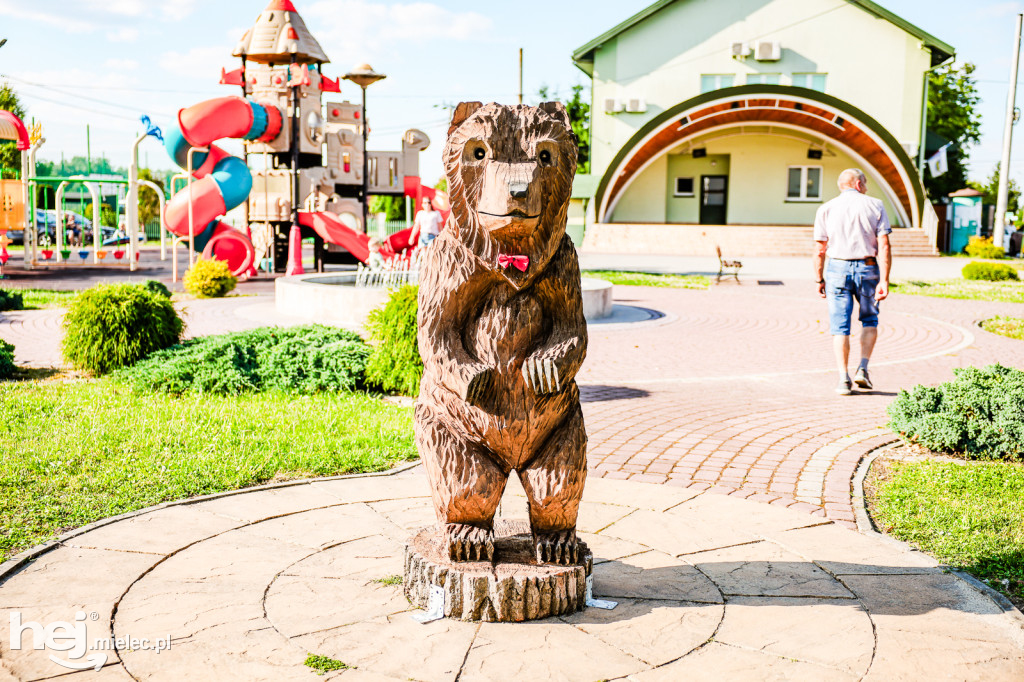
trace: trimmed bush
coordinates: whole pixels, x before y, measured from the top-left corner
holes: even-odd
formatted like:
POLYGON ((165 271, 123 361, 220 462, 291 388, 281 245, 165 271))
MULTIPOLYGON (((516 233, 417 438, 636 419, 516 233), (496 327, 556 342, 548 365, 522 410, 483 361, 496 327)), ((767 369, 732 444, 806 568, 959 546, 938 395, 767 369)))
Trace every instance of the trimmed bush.
POLYGON ((100 284, 84 291, 71 300, 63 322, 64 336, 62 342, 63 358, 73 366, 98 374, 104 374, 132 364, 153 352, 174 345, 180 340, 183 324, 169 299, 151 292, 142 285, 114 284, 100 284))
POLYGON ((889 427, 907 439, 935 451, 960 454, 973 459, 1024 460, 1024 372, 996 364, 983 369, 969 367, 954 369, 955 379, 936 387, 918 386, 908 392, 903 390, 888 408, 890 418, 889 427))
POLYGON ((965 279, 972 280, 998 281, 1013 280, 1019 280, 1019 275, 1015 268, 1007 264, 997 263, 971 262, 964 266, 962 270, 962 275, 965 279))
POLYGON ((22 310, 24 307, 23 297, 22 292, 0 289, 0 311, 15 310, 22 310))
POLYGON ((0 339, 0 379, 6 379, 12 377, 16 368, 14 362, 14 346, 0 339))
POLYGON ((145 288, 153 293, 163 296, 169 299, 172 297, 172 292, 162 283, 156 280, 148 280, 142 284, 145 288))
POLYGON ((307 394, 353 390, 362 385, 367 361, 372 350, 355 332, 318 325, 307 325, 293 328, 270 327, 196 339, 153 354, 145 360, 116 374, 115 379, 139 389, 179 394, 190 392, 226 395, 273 390, 307 394))
POLYGON ((984 238, 976 236, 969 237, 969 242, 964 251, 971 257, 985 259, 997 259, 1006 257, 1004 251, 1000 246, 994 244, 992 238, 984 238))
POLYGON ((412 396, 417 396, 424 368, 418 349, 417 340, 418 286, 407 285, 393 292, 385 305, 370 312, 366 324, 374 350, 367 364, 366 373, 367 383, 383 391, 412 396))
POLYGON ((224 296, 235 288, 237 281, 226 262, 216 259, 205 259, 200 257, 184 275, 183 281, 186 291, 195 296, 202 298, 215 298, 224 296))

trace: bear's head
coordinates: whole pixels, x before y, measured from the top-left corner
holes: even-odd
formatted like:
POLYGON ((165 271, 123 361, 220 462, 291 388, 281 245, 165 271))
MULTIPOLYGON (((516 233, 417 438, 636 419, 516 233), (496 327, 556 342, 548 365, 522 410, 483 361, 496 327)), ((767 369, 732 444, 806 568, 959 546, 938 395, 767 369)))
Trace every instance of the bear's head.
POLYGON ((506 270, 513 280, 530 279, 532 274, 541 272, 557 250, 565 232, 568 202, 577 165, 578 145, 565 109, 560 102, 547 102, 535 107, 463 102, 455 108, 443 156, 452 211, 448 229, 483 261, 497 268, 499 256, 528 256, 528 270, 521 274, 511 267, 506 270))

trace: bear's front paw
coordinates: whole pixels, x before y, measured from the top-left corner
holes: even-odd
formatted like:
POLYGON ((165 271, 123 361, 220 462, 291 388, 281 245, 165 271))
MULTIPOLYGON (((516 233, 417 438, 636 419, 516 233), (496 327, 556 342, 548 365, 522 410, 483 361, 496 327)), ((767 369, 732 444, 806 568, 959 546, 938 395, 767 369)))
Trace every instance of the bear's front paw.
POLYGON ((452 561, 493 561, 494 549, 493 534, 491 530, 467 524, 450 523, 445 526, 444 533, 449 555, 452 561))
POLYGON ((494 370, 490 368, 485 368, 478 371, 472 376, 467 385, 465 394, 463 397, 466 402, 473 405, 480 405, 484 396, 492 390, 494 374, 494 370))
POLYGON ((570 565, 578 562, 578 544, 575 529, 567 529, 569 530, 534 532, 534 541, 536 558, 539 563, 549 563, 565 565, 570 565))
POLYGON ((531 356, 526 359, 522 367, 522 374, 527 384, 538 394, 559 392, 561 388, 560 383, 560 375, 557 363, 553 359, 531 356))

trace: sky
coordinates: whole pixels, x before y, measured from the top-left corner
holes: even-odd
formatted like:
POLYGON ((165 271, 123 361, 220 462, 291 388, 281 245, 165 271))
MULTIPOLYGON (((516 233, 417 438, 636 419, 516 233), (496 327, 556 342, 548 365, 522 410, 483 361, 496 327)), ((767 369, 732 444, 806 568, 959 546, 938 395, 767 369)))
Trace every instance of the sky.
MULTIPOLYGON (((108 158, 115 166, 127 166, 134 139, 142 130, 138 117, 147 113, 157 125, 167 126, 181 108, 212 97, 238 94, 238 87, 218 85, 221 68, 237 69, 239 60, 230 56, 235 44, 266 4, 266 0, 0 0, 0 37, 9 41, 0 50, 0 80, 8 80, 28 107, 30 117, 42 123, 46 141, 38 156, 50 162, 86 153, 86 129, 89 125, 92 156, 108 158)), ((336 78, 363 61, 389 76, 367 90, 371 150, 400 149, 402 131, 415 127, 427 132, 433 143, 421 156, 421 176, 429 185, 442 175, 440 156, 450 106, 462 100, 515 102, 518 91, 518 49, 524 49, 524 90, 528 102, 536 102, 539 88, 546 85, 555 95, 568 97, 574 84, 589 86, 589 79, 570 62, 572 51, 650 4, 651 0, 470 1, 292 0, 331 61, 323 72, 336 78)), ((981 143, 970 150, 970 178, 984 181, 1000 158, 1016 14, 1024 11, 1024 1, 978 0, 968 7, 956 0, 881 0, 880 4, 956 48, 958 61, 975 63, 983 118, 981 143)), ((157 141, 148 139, 139 150, 142 165, 162 169, 174 167, 157 141)), ((1024 129, 1015 130, 1011 178, 1024 180, 1024 129)), ((359 101, 360 93, 355 85, 343 81, 341 98, 359 101)), ((241 145, 223 145, 237 154, 241 145)), ((838 0, 820 0, 825 7, 838 0)))

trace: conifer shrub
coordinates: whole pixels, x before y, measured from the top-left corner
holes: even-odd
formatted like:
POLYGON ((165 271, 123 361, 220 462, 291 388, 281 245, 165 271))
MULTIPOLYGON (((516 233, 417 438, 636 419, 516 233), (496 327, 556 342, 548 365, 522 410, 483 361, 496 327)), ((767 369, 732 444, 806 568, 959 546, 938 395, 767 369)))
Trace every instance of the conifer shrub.
POLYGON ((142 284, 147 289, 152 292, 163 296, 169 299, 172 297, 172 292, 162 283, 156 280, 148 280, 142 284))
POLYGON ((962 275, 965 279, 972 280, 999 281, 1014 280, 1018 280, 1019 276, 1017 270, 1010 265, 1001 263, 970 262, 962 270, 962 275))
POLYGON ((15 346, 0 339, 0 379, 5 379, 9 378, 13 375, 16 368, 14 361, 14 354, 15 346))
POLYGON ((205 259, 200 257, 184 275, 183 283, 187 292, 200 298, 215 298, 224 296, 235 288, 237 281, 226 262, 215 258, 211 259, 205 259))
POLYGON ((0 311, 17 310, 22 310, 24 306, 22 293, 17 291, 0 289, 0 311))
POLYGON ((131 365, 153 352, 169 347, 179 342, 183 328, 182 321, 169 299, 151 292, 144 285, 114 284, 99 284, 83 291, 72 299, 63 320, 62 354, 65 360, 74 367, 98 374, 105 374, 117 369, 131 365))
POLYGON ((999 246, 994 244, 991 237, 985 237, 973 236, 969 238, 969 242, 964 251, 971 257, 985 259, 997 259, 1005 257, 1005 251, 999 246))
POLYGON ((417 305, 418 286, 406 285, 392 293, 386 304, 370 312, 366 324, 373 347, 373 352, 367 364, 366 373, 367 383, 385 392, 413 396, 417 396, 424 368, 417 346, 417 305))
POLYGON ((114 379, 138 389, 180 394, 190 392, 226 395, 273 390, 306 394, 355 390, 363 384, 366 364, 371 352, 370 348, 355 332, 319 325, 306 325, 292 328, 269 327, 195 339, 153 354, 144 361, 117 373, 114 379))
POLYGON ((935 387, 918 385, 909 391, 903 390, 888 407, 889 427, 908 440, 936 451, 962 455, 972 459, 1000 459, 1012 461, 1024 460, 1024 372, 996 364, 985 368, 970 367, 954 369, 955 379, 935 387))

